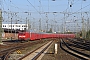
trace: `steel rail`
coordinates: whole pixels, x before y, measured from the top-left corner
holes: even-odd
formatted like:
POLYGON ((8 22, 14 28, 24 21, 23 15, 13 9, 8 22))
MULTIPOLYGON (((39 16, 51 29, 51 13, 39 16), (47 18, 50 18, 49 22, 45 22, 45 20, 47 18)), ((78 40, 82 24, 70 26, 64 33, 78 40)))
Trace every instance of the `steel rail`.
POLYGON ((73 55, 76 57, 80 58, 80 59, 83 59, 83 60, 89 60, 90 58, 88 57, 89 56, 85 54, 70 48, 62 39, 60 43, 60 48, 70 54, 73 55), (67 49, 64 48, 62 45, 63 43, 67 49), (68 49, 68 50, 67 49, 68 49))
MULTIPOLYGON (((43 49, 36 55, 32 58, 32 60, 36 60, 46 49, 50 46, 53 41, 50 43, 43 49)), ((27 54, 18 60, 23 60, 23 59, 31 54, 45 45, 44 43, 43 45, 37 48, 31 52, 27 54)))

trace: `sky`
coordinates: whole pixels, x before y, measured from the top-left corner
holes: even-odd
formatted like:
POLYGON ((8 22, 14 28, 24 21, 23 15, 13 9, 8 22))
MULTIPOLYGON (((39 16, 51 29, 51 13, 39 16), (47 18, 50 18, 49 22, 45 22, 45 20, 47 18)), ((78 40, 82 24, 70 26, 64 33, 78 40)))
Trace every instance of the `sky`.
POLYGON ((87 23, 90 16, 89 12, 90 10, 90 0, 54 0, 56 1, 50 0, 2 0, 4 1, 0 1, 1 2, 0 4, 1 4, 0 8, 2 9, 3 15, 3 23, 7 23, 9 24, 11 20, 12 17, 12 23, 30 23, 31 27, 31 29, 40 30, 40 29, 43 30, 47 30, 48 28, 48 31, 51 27, 53 30, 54 31, 58 31, 63 32, 63 30, 68 31, 68 30, 73 31, 78 31, 79 29, 79 32, 82 28, 82 16, 84 20, 84 26, 87 26, 87 23))

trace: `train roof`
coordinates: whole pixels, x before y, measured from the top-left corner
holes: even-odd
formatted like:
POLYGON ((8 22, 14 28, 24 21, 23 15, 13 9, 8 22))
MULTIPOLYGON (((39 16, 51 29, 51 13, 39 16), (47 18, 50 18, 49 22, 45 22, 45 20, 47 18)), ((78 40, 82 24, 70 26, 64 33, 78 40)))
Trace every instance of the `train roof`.
POLYGON ((26 32, 29 32, 34 33, 45 34, 52 34, 52 33, 40 32, 38 32, 33 30, 31 30, 26 32))

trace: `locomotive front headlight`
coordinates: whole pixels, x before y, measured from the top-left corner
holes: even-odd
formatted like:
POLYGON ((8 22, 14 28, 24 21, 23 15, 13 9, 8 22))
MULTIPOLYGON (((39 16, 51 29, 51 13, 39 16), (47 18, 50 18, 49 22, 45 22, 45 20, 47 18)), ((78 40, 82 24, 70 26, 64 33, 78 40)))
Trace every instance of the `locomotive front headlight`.
POLYGON ((26 37, 24 36, 18 36, 21 37, 26 37))
POLYGON ((23 37, 25 37, 24 35, 23 37))
POLYGON ((23 36, 18 36, 21 37, 23 36))

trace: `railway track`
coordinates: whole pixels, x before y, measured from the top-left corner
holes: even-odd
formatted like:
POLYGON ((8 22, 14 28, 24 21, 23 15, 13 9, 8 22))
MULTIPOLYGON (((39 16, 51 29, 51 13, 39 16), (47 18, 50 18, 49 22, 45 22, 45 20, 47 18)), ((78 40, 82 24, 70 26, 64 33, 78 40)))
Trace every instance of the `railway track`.
POLYGON ((29 60, 27 59, 31 60, 35 60, 38 59, 38 56, 39 58, 41 54, 51 45, 53 41, 51 41, 48 43, 43 45, 29 53, 18 60, 29 60))
POLYGON ((5 56, 11 51, 16 50, 21 48, 21 45, 14 46, 13 44, 13 46, 9 46, 9 47, 1 51, 0 52, 0 60, 5 60, 5 56))
MULTIPOLYGON (((13 60, 13 58, 17 60, 16 58, 14 58, 14 57, 12 58, 12 56, 16 55, 15 56, 18 56, 18 55, 20 56, 17 52, 19 50, 21 51, 21 50, 24 50, 27 49, 28 47, 31 47, 36 45, 41 45, 44 44, 45 45, 48 41, 51 41, 50 39, 48 40, 47 39, 44 39, 44 40, 37 40, 37 41, 25 42, 26 43, 16 44, 11 47, 9 46, 8 49, 4 49, 4 50, 0 51, 0 60, 9 60, 10 59, 13 60), (16 45, 16 46, 15 45, 16 45), (17 53, 17 54, 16 54, 17 53)), ((27 51, 26 52, 22 53, 22 56, 24 56, 26 53, 29 53, 27 51)), ((32 50, 32 48, 31 49, 32 50)), ((19 57, 20 58, 20 57, 19 57)))
POLYGON ((88 55, 77 50, 73 49, 70 47, 69 46, 69 45, 62 40, 61 41, 60 45, 61 49, 62 49, 68 53, 75 56, 75 57, 79 58, 83 60, 90 60, 90 55, 88 55))
POLYGON ((45 42, 43 41, 37 41, 33 42, 34 41, 30 42, 26 42, 21 44, 16 45, 15 43, 16 46, 13 45, 12 47, 8 47, 8 49, 3 49, 5 50, 0 51, 0 60, 8 60, 9 55, 13 52, 19 49, 22 49, 27 47, 30 46, 40 43, 45 42))
POLYGON ((22 43, 21 45, 17 45, 15 48, 14 46, 2 51, 0 51, 0 56, 1 60, 7 60, 8 55, 12 52, 25 47, 25 45, 24 47, 22 43))
POLYGON ((73 46, 78 48, 90 51, 90 42, 83 42, 86 40, 73 40, 69 39, 70 42, 72 42, 72 43, 68 43, 69 46, 73 46))

